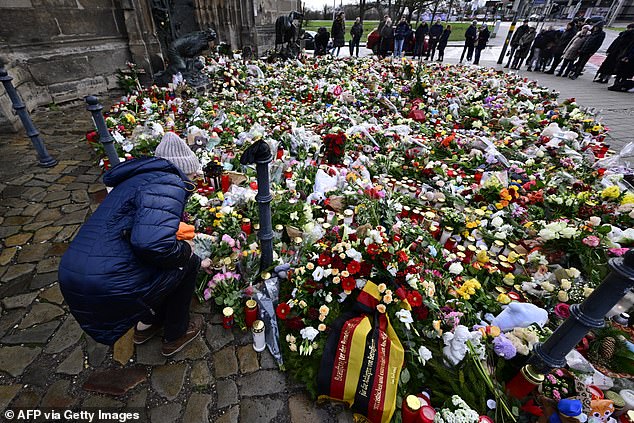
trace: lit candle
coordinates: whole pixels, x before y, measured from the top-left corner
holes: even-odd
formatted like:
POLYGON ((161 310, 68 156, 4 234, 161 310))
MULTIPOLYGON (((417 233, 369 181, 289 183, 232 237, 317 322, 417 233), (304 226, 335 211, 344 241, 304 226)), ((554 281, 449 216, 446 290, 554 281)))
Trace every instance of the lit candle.
POLYGON ((251 328, 253 324, 258 318, 258 308, 257 303, 254 299, 250 299, 246 301, 245 308, 245 320, 247 328, 251 328))
POLYGON ((223 310, 223 327, 226 329, 230 329, 233 327, 234 323, 234 312, 232 307, 225 307, 223 310))
POLYGON ((265 335, 265 326, 263 320, 255 320, 252 325, 253 343, 253 347, 256 352, 262 352, 266 348, 265 335))
POLYGON ((231 180, 228 174, 222 174, 221 179, 221 188, 223 193, 229 192, 228 191, 231 184, 231 180))

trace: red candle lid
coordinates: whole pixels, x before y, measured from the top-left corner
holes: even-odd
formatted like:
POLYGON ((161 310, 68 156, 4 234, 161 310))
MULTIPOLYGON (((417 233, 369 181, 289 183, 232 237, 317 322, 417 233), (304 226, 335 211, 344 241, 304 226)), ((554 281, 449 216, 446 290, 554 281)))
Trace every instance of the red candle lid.
POLYGON ((592 399, 595 400, 603 399, 604 395, 601 389, 594 385, 589 385, 587 386, 588 390, 592 396, 592 399))

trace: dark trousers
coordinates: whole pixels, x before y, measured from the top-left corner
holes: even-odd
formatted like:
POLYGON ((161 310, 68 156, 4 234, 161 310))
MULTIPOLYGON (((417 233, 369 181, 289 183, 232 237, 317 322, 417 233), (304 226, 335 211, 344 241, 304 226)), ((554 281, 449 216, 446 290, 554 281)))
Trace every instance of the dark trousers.
POLYGON ((446 46, 447 45, 439 45, 438 50, 438 60, 440 61, 444 60, 444 54, 446 46))
POLYGON ((572 59, 564 59, 561 67, 557 75, 561 75, 568 76, 571 71, 573 70, 574 66, 574 60, 572 59))
POLYGON ((436 48, 438 43, 438 39, 431 38, 429 42, 429 49, 427 53, 427 58, 431 58, 432 61, 436 50, 436 48))
POLYGON ((393 42, 392 38, 387 39, 382 37, 381 41, 380 52, 380 56, 385 57, 387 56, 389 51, 391 50, 393 42))
POLYGON ((359 54, 360 38, 360 37, 353 37, 350 42, 349 44, 350 56, 353 56, 355 49, 356 46, 356 54, 357 58, 359 54))
POLYGON ((576 76, 578 76, 582 73, 584 68, 586 64, 592 56, 594 54, 582 54, 578 57, 577 61, 574 66, 574 71, 573 71, 576 76))
POLYGON ((413 58, 417 57, 421 57, 423 53, 423 46, 424 41, 417 41, 416 40, 413 54, 413 58))
POLYGON ((553 58, 551 66, 549 70, 549 72, 554 73, 557 67, 561 62, 562 58, 562 54, 556 54, 552 56, 554 57, 553 58))
POLYGON ((479 48, 481 47, 476 47, 475 51, 474 64, 479 64, 479 63, 481 52, 484 48, 485 47, 479 48))
POLYGON ((159 306, 154 308, 155 315, 148 314, 141 319, 144 324, 162 325, 164 329, 164 340, 167 342, 172 342, 184 335, 187 330, 189 323, 189 311, 195 288, 198 270, 200 266, 200 260, 197 256, 192 255, 185 269, 182 278, 166 296, 164 300, 159 306))
POLYGON ((509 67, 516 51, 518 46, 510 46, 510 51, 508 54, 508 61, 506 65, 506 67, 509 67))
POLYGON ((460 60, 460 62, 462 62, 465 56, 465 51, 467 54, 467 61, 471 61, 473 56, 474 50, 474 46, 470 45, 465 45, 462 52, 460 60))

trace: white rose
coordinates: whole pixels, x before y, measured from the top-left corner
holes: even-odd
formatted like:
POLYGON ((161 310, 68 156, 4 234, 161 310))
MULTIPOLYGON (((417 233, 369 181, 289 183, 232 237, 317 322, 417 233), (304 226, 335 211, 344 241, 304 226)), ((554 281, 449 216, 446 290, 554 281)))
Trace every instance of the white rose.
POLYGON ((312 342, 319 333, 319 331, 318 330, 314 328, 309 326, 304 328, 300 331, 302 338, 312 342))
POLYGON ((451 264, 449 268, 449 273, 457 275, 461 273, 463 271, 463 267, 459 262, 455 262, 451 264))
POLYGON ((432 358, 432 354, 430 350, 424 346, 420 346, 418 350, 418 358, 422 365, 425 365, 427 361, 428 361, 432 358))
POLYGON ((575 228, 569 227, 565 227, 567 228, 562 229, 560 233, 563 238, 570 238, 574 237, 577 233, 577 231, 575 228))
POLYGON ((560 284, 562 289, 567 291, 568 290, 571 288, 571 281, 567 279, 562 279, 560 282, 560 284))
POLYGON ((490 221, 492 222, 490 222, 493 227, 498 228, 504 224, 504 223, 503 219, 499 216, 497 216, 490 221))

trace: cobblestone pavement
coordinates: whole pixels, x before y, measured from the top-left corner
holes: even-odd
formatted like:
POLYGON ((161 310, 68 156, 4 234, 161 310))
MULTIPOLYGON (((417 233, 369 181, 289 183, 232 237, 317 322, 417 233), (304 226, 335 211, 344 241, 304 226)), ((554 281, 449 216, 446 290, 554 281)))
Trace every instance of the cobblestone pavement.
POLYGON ((135 349, 129 338, 112 348, 95 343, 81 329, 69 312, 57 284, 57 267, 61 256, 82 223, 105 195, 99 168, 95 164, 95 157, 83 138, 92 124, 89 113, 80 104, 60 109, 42 109, 34 113, 34 119, 52 156, 59 160, 58 166, 45 170, 36 166, 37 158, 29 140, 22 134, 1 134, 0 142, 0 288, 0 409, 45 407, 139 411, 151 422, 304 422, 350 422, 351 415, 338 406, 316 407, 299 385, 277 370, 277 364, 268 352, 258 354, 253 351, 250 334, 222 329, 220 315, 211 313, 210 307, 193 301, 192 312, 202 314, 207 322, 204 334, 185 350, 168 360, 160 354, 160 339, 155 339, 135 349))
MULTIPOLYGON (((44 169, 36 166, 37 159, 29 140, 24 134, 0 134, 0 376, 0 410, 10 407, 48 407, 107 408, 139 411, 152 422, 293 422, 350 422, 352 417, 339 406, 316 407, 299 385, 277 370, 276 364, 269 353, 256 354, 251 347, 251 335, 222 329, 218 315, 194 301, 192 311, 203 315, 207 323, 205 333, 191 347, 169 360, 160 355, 160 341, 156 339, 135 349, 128 338, 113 349, 96 343, 84 334, 68 311, 57 284, 57 266, 72 237, 105 194, 93 153, 84 140, 85 133, 93 124, 82 102, 62 108, 43 108, 34 113, 34 119, 51 153, 60 162, 54 168, 44 169)), ((563 97, 576 97, 581 105, 603 110, 603 119, 613 130, 613 146, 617 151, 634 133, 630 94, 613 93, 590 81, 594 70, 575 81, 534 73, 525 75, 561 92, 563 97)), ((483 53, 482 65, 495 65, 496 47, 483 53)), ((446 55, 450 63, 456 60, 448 51, 446 55)))

